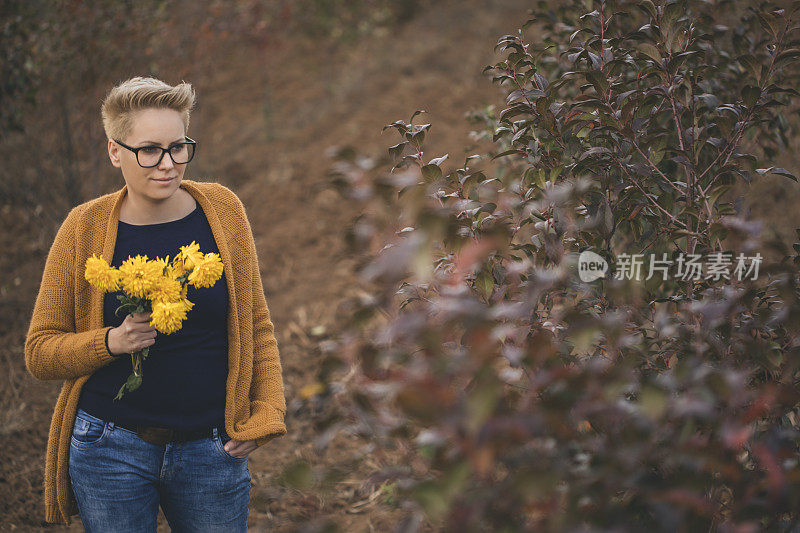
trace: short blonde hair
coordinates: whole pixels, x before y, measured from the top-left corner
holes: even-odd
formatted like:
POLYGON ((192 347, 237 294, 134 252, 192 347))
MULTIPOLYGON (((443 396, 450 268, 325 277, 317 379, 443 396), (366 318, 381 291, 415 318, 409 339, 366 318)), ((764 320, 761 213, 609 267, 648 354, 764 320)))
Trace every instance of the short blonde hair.
POLYGON ((101 107, 101 114, 106 135, 110 139, 125 139, 131 132, 133 125, 133 115, 140 110, 150 108, 167 108, 180 112, 184 125, 184 132, 188 131, 191 110, 195 103, 195 92, 190 83, 183 82, 174 86, 152 77, 134 77, 115 86, 106 96, 101 107))

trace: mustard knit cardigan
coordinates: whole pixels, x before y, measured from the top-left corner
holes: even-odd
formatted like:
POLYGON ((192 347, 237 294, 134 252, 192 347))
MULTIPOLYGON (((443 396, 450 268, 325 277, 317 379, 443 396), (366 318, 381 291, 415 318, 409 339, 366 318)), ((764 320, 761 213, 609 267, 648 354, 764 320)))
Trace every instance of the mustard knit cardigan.
MULTIPOLYGON (((41 380, 64 380, 52 417, 47 446, 44 484, 45 518, 47 522, 70 524, 70 516, 78 513, 69 478, 68 463, 72 429, 82 386, 96 370, 116 359, 105 348, 105 334, 111 327, 103 327, 103 294, 89 285, 83 274, 86 259, 93 254, 101 255, 110 262, 113 256, 121 203, 127 192, 127 185, 117 192, 108 194, 74 207, 60 227, 48 255, 25 344, 26 367, 33 376, 41 380)), ((286 432, 284 417, 286 408, 278 347, 263 291, 254 240, 243 204, 233 192, 221 184, 183 179, 180 186, 192 195, 204 211, 219 249, 228 287, 229 306, 228 321, 228 371, 225 408, 225 429, 232 438, 239 440, 255 440, 258 446, 286 432)))

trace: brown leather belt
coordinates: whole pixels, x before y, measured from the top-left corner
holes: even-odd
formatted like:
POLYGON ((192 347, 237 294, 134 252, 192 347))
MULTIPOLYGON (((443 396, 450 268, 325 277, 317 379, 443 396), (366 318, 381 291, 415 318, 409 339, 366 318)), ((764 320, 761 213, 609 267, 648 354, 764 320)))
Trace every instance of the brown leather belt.
MULTIPOLYGON (((153 444, 160 445, 177 442, 186 442, 205 438, 213 436, 213 428, 197 430, 180 430, 169 428, 153 426, 145 426, 139 425, 132 427, 116 423, 115 425, 136 433, 141 439, 153 444)), ((225 430, 219 430, 221 434, 225 430)))

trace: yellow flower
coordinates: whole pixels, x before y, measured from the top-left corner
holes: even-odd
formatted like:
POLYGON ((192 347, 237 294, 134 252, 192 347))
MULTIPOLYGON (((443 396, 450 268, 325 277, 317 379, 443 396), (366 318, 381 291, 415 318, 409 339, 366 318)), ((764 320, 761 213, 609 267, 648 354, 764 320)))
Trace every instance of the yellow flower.
POLYGON ((192 269, 203 260, 203 255, 199 250, 199 245, 194 241, 189 245, 181 246, 179 256, 184 261, 184 267, 187 271, 192 269))
POLYGON ((180 282, 168 276, 161 276, 156 282, 149 293, 149 298, 153 301, 175 301, 181 299, 182 286, 180 282))
POLYGON ((223 270, 223 264, 218 254, 214 253, 206 253, 200 262, 196 264, 188 278, 189 283, 196 287, 209 287, 213 285, 221 278, 223 270))
POLYGON ((148 261, 147 256, 138 254, 134 257, 130 257, 124 261, 119 268, 120 276, 120 283, 124 291, 132 297, 147 297, 149 293, 162 275, 160 262, 152 261, 148 261))
POLYGON ((104 292, 110 292, 118 290, 118 285, 120 277, 119 271, 111 267, 101 255, 98 259, 94 254, 86 260, 85 269, 85 278, 91 285, 104 292))
POLYGON ((168 268, 168 275, 175 279, 190 271, 186 269, 184 261, 180 255, 176 255, 172 262, 168 268))
POLYGON ((195 304, 184 298, 180 301, 183 305, 186 312, 190 311, 194 305, 195 304))
MULTIPOLYGON (((158 269, 161 274, 165 276, 168 272, 164 270, 169 268, 169 256, 164 259, 157 257, 152 262, 158 265, 158 269)), ((155 269, 155 265, 153 268, 155 269)))
POLYGON ((182 322, 186 317, 186 311, 182 301, 173 302, 165 301, 158 301, 153 303, 150 324, 159 331, 165 334, 170 334, 181 329, 182 322))
POLYGON ((193 240, 189 245, 185 245, 180 247, 181 252, 180 253, 184 255, 187 255, 191 253, 198 253, 200 248, 198 244, 193 240))

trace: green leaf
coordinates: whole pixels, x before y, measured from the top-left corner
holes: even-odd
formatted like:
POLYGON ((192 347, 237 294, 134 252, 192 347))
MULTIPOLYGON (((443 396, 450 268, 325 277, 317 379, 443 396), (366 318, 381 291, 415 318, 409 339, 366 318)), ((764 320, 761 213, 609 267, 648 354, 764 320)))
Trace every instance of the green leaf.
POLYGON ((666 35, 672 32, 672 27, 674 24, 680 17, 683 12, 684 7, 678 2, 674 2, 672 3, 667 3, 664 9, 664 13, 661 19, 661 25, 662 33, 666 35))
POLYGON ((595 70, 587 71, 585 75, 587 80, 593 85, 598 94, 605 94, 608 90, 609 85, 608 81, 606 77, 601 71, 595 70))
POLYGON ((431 165, 441 166, 442 163, 448 158, 448 154, 445 154, 445 155, 438 158, 431 159, 429 163, 431 165))
POLYGON ((482 205, 481 206, 476 213, 476 215, 482 212, 490 213, 490 214, 494 212, 496 210, 497 206, 495 203, 489 202, 482 205))
POLYGON ((798 178, 790 172, 784 168, 777 167, 772 169, 772 173, 775 174, 779 175, 792 179, 792 180, 797 182, 798 178))
POLYGON ((419 130, 406 133, 406 138, 410 141, 412 145, 419 149, 423 145, 425 137, 425 132, 424 128, 419 130))
POLYGON ((742 65, 745 71, 751 74, 758 84, 760 84, 761 78, 761 64, 755 57, 745 54, 737 57, 737 61, 742 65))
POLYGON ((396 129, 400 134, 404 134, 408 129, 408 125, 402 120, 398 120, 393 123, 385 125, 382 129, 382 132, 392 127, 396 129))
POLYGON ((440 167, 434 164, 428 164, 423 166, 421 170, 424 178, 426 182, 434 181, 442 177, 442 172, 440 167))
POLYGON ((661 65, 662 60, 662 56, 657 47, 651 44, 647 43, 642 43, 635 48, 642 54, 652 60, 661 65))
POLYGON ((121 399, 126 391, 130 392, 135 390, 139 388, 142 382, 142 377, 135 374, 131 373, 128 378, 126 382, 119 390, 117 394, 113 400, 117 400, 121 399))
POLYGON ((607 148, 603 147, 592 147, 581 154, 578 161, 582 161, 588 157, 591 157, 599 155, 610 154, 611 150, 607 148))
POLYGON ((791 179, 797 182, 798 181, 797 177, 787 170, 787 169, 779 167, 770 167, 766 168, 762 168, 756 169, 756 172, 761 175, 769 173, 780 175, 791 179))
POLYGON ((724 193, 732 188, 731 184, 718 187, 714 188, 708 195, 709 199, 709 204, 713 207, 724 193))
POLYGON ((771 13, 757 12, 756 15, 760 24, 764 30, 768 33, 773 37, 777 36, 779 32, 779 28, 777 18, 773 15, 771 13))
POLYGON ((409 144, 408 141, 404 141, 392 146, 388 150, 390 155, 394 160, 400 157, 405 147, 409 144))
POLYGON ((492 161, 493 160, 510 155, 524 153, 520 150, 516 149, 511 149, 500 153, 492 157, 492 161))
POLYGON ((511 128, 503 126, 497 128, 494 132, 492 141, 497 143, 498 139, 511 132, 512 130, 511 128))
POLYGON ((711 110, 716 110, 719 105, 719 100, 716 95, 708 93, 704 93, 697 96, 698 99, 703 102, 706 107, 711 110))
POLYGON ((477 276, 475 280, 475 287, 478 292, 486 299, 490 298, 494 288, 494 280, 490 273, 489 273, 484 270, 482 270, 477 276))
POLYGON ((637 4, 637 7, 647 12, 653 22, 657 19, 657 10, 655 4, 650 0, 643 0, 637 4))
POLYGON ((761 92, 759 88, 751 85, 743 87, 742 94, 743 101, 747 107, 754 107, 760 96, 761 92))
POLYGON ((790 49, 782 52, 776 56, 774 63, 774 69, 781 69, 796 63, 798 57, 800 57, 800 49, 790 49))
POLYGON ((531 113, 531 107, 526 104, 516 104, 509 107, 503 110, 500 115, 500 121, 505 122, 514 117, 518 115, 527 114, 531 113))

